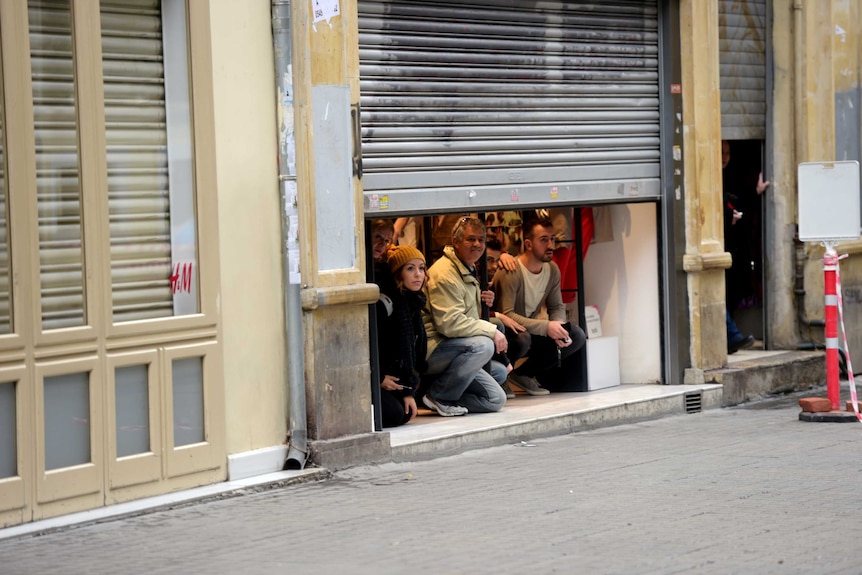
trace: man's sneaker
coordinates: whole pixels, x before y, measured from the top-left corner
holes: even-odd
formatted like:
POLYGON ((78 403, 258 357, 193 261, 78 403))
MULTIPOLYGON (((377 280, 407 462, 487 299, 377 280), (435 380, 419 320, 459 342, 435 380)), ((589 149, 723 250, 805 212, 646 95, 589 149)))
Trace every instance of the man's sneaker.
POLYGON ((430 395, 425 394, 422 399, 424 403, 429 409, 434 410, 441 416, 448 417, 465 415, 468 411, 467 408, 457 405, 443 402, 433 399, 430 395))
POLYGON ((511 388, 507 380, 500 384, 502 388, 506 394, 507 399, 513 399, 516 397, 514 392, 511 388))
POLYGON ((535 378, 523 375, 512 373, 510 373, 507 381, 513 386, 524 391, 528 394, 536 396, 550 394, 549 390, 543 388, 535 378))
POLYGON ((728 354, 733 354, 740 350, 748 349, 752 347, 755 343, 755 339, 751 334, 745 337, 741 337, 735 341, 728 342, 728 354))

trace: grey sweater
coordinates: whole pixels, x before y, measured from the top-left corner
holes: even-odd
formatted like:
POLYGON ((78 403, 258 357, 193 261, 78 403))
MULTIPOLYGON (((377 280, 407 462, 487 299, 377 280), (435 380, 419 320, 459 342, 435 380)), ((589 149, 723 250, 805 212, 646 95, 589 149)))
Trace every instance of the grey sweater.
POLYGON ((550 276, 545 292, 541 298, 537 307, 530 317, 525 317, 525 284, 522 273, 528 273, 519 264, 518 271, 510 272, 503 269, 498 269, 493 278, 493 284, 496 295, 495 300, 495 306, 497 313, 501 313, 513 319, 525 327, 528 333, 535 335, 547 336, 548 321, 566 322, 566 311, 561 295, 561 273, 555 262, 550 262, 550 276), (535 319, 542 311, 543 307, 547 307, 548 319, 535 319))

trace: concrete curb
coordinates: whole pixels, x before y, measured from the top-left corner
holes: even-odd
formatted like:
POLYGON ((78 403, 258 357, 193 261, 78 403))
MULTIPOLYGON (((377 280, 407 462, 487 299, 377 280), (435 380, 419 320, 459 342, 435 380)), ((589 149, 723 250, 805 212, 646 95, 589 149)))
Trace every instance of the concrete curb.
POLYGON ((791 351, 767 357, 737 362, 725 368, 704 372, 705 382, 718 383, 724 387, 723 406, 731 406, 777 394, 785 394, 822 385, 825 378, 825 354, 821 352, 802 352, 791 351))
POLYGON ((679 393, 668 396, 624 403, 596 409, 587 409, 473 430, 392 446, 392 461, 397 462, 419 461, 460 454, 467 451, 509 444, 539 438, 575 433, 580 431, 639 422, 669 415, 686 414, 686 397, 690 392, 701 393, 701 410, 721 407, 723 389, 717 388, 690 390, 681 385, 679 393))

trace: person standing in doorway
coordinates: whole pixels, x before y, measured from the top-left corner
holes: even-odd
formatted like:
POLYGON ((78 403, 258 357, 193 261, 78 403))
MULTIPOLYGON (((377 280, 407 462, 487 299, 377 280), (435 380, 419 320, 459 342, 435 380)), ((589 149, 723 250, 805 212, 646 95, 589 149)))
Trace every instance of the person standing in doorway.
MULTIPOLYGON (((742 335, 735 322, 732 315, 742 299, 740 295, 746 290, 743 285, 750 277, 749 269, 754 253, 749 223, 742 208, 750 204, 736 178, 728 167, 731 161, 731 146, 729 141, 722 139, 721 148, 723 187, 725 249, 732 255, 732 267, 726 271, 726 322, 728 354, 752 347, 756 341, 753 335, 742 335)), ((770 184, 769 180, 765 182, 761 171, 755 189, 757 197, 763 194, 770 184)))

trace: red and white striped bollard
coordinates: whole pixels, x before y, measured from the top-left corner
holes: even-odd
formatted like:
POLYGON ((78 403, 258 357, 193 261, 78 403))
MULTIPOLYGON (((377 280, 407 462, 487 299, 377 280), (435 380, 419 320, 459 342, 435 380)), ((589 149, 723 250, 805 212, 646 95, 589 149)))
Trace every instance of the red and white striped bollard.
POLYGON ((832 244, 827 243, 823 260, 824 268, 824 283, 825 309, 824 313, 825 325, 826 371, 827 397, 831 403, 832 410, 837 411, 841 410, 840 401, 838 334, 838 297, 836 287, 836 274, 838 267, 838 256, 832 244))

